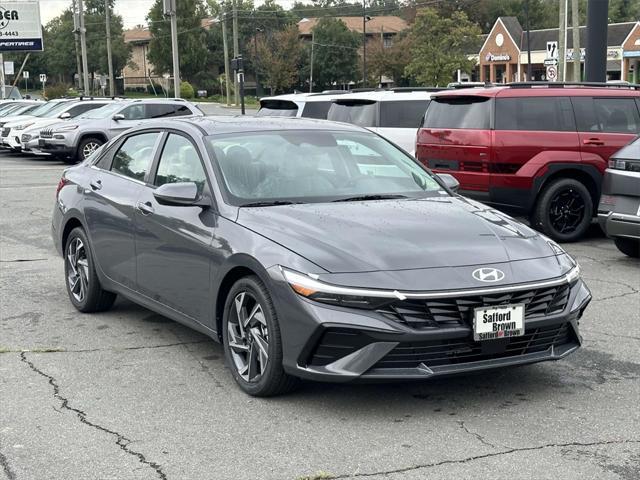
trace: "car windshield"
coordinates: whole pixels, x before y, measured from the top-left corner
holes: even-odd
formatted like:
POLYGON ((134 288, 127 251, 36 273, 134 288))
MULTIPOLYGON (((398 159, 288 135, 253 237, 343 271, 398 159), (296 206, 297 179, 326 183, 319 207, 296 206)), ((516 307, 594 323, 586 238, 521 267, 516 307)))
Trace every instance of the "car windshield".
POLYGON ((447 194, 433 176, 413 159, 390 143, 375 134, 363 132, 351 132, 291 130, 285 131, 251 132, 207 137, 210 156, 215 159, 220 173, 222 187, 228 195, 231 204, 243 206, 280 203, 315 203, 333 201, 378 200, 396 198, 417 198, 447 194))
POLYGON ((91 110, 77 117, 79 119, 97 119, 106 118, 114 114, 122 108, 124 104, 119 102, 115 102, 96 109, 91 110))

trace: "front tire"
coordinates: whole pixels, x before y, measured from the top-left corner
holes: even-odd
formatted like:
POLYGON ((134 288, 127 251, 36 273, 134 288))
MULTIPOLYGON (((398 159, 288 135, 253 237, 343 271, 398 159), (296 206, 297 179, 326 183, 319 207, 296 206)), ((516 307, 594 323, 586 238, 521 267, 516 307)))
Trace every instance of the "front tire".
POLYGON ((108 310, 113 304, 116 298, 116 294, 104 290, 101 285, 96 273, 94 259, 87 235, 81 227, 76 227, 70 233, 65 244, 65 276, 67 291, 71 302, 77 310, 86 313, 108 310))
POLYGON ((104 142, 102 139, 95 137, 87 137, 82 140, 78 146, 76 158, 77 158, 79 162, 83 161, 99 148, 104 142))
POLYGON ((577 180, 568 178, 560 178, 550 182, 543 190, 537 202, 532 218, 533 227, 540 230, 553 239, 560 242, 572 242, 581 238, 586 232, 590 225, 593 214, 593 201, 590 193, 583 183, 577 180))
POLYGON ((291 391, 298 384, 298 379, 285 373, 282 365, 283 351, 277 315, 267 288, 257 276, 247 276, 237 281, 231 289, 226 299, 222 322, 225 357, 235 381, 244 392, 253 396, 263 397, 279 395, 291 391))
POLYGON ((634 258, 640 258, 640 240, 627 238, 615 238, 614 242, 619 251, 628 256, 634 258))

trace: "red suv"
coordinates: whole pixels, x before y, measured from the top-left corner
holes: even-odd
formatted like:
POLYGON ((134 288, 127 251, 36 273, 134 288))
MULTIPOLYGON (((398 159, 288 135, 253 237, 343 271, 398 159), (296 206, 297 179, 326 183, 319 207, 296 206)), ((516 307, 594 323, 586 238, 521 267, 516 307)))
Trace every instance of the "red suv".
POLYGON ((532 225, 557 241, 572 241, 581 237, 590 225, 600 193, 601 182, 609 157, 640 133, 640 85, 549 84, 523 83, 497 87, 478 88, 443 92, 434 95, 417 135, 416 157, 435 172, 452 173, 459 180, 461 194, 501 208, 530 216, 532 225))

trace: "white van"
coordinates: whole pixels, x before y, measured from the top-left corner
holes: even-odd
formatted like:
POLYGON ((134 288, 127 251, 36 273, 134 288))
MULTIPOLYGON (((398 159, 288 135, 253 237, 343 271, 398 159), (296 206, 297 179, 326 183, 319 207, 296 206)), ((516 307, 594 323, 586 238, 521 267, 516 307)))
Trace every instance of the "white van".
POLYGON ((381 135, 413 155, 415 151, 415 140, 417 131, 421 124, 431 98, 432 93, 443 89, 433 88, 425 89, 413 88, 398 88, 390 90, 383 90, 345 94, 335 98, 327 116, 328 120, 344 122, 365 127, 381 135))
POLYGON ((348 91, 336 90, 313 93, 301 93, 287 94, 269 97, 260 98, 260 108, 257 114, 259 116, 305 117, 306 118, 325 119, 334 99, 344 95, 348 91))

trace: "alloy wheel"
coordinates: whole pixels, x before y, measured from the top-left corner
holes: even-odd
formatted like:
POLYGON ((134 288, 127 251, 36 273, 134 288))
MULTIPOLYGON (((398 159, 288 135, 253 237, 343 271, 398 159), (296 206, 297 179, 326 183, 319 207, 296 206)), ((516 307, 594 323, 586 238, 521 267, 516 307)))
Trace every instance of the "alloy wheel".
POLYGON ((227 323, 228 339, 228 344, 235 368, 242 379, 251 383, 259 381, 266 369, 269 359, 268 354, 269 342, 268 327, 263 308, 254 295, 247 291, 243 291, 236 295, 227 323))
POLYGON ((69 289, 76 301, 83 302, 87 293, 89 285, 89 268, 87 254, 84 244, 80 238, 75 237, 68 244, 66 259, 68 267, 67 278, 69 289))
POLYGON ((97 142, 89 142, 84 145, 82 149, 82 153, 83 159, 85 159, 89 156, 96 150, 99 148, 100 144, 97 142))
POLYGON ((583 220, 585 211, 585 201, 579 192, 571 188, 568 188, 557 193, 550 202, 550 208, 549 212, 550 222, 553 228, 558 232, 562 234, 568 234, 574 232, 583 220))

